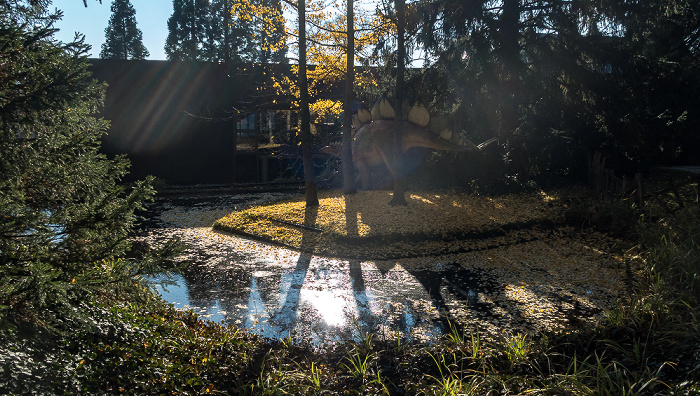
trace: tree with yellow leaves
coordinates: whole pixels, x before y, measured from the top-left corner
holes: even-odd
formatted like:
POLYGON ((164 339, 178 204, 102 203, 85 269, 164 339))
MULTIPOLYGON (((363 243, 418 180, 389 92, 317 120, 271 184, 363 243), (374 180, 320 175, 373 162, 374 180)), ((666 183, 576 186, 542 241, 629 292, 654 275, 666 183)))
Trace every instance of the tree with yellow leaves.
POLYGON ((244 52, 250 55, 249 61, 262 64, 271 63, 287 63, 287 33, 281 0, 229 0, 233 23, 248 26, 250 38, 246 45, 244 52))
MULTIPOLYGON (((355 79, 355 67, 358 63, 369 66, 377 66, 381 63, 390 63, 384 57, 391 54, 390 46, 379 45, 390 40, 386 37, 395 36, 395 23, 387 17, 391 12, 381 12, 369 13, 367 7, 358 13, 354 12, 352 0, 336 1, 332 4, 324 3, 318 0, 305 1, 303 10, 296 4, 297 17, 301 20, 296 29, 289 27, 288 37, 297 38, 298 64, 292 66, 291 76, 272 76, 271 82, 273 91, 296 98, 291 106, 299 108, 301 115, 301 128, 302 152, 307 139, 304 132, 306 127, 305 108, 307 102, 311 119, 311 113, 318 119, 336 119, 345 110, 343 141, 344 192, 354 193, 352 159, 350 144, 351 110, 355 90, 363 91, 371 87, 377 87, 376 74, 361 70, 355 79), (344 79, 346 84, 345 103, 341 102, 340 98, 329 97, 327 91, 333 87, 339 85, 344 79), (306 68, 307 64, 314 65, 306 68)), ((251 7, 243 13, 251 18, 262 17, 258 9, 251 7)), ((308 176, 313 170, 305 166, 306 181, 308 186, 309 181, 308 176)), ((392 7, 386 4, 387 11, 392 7)))
MULTIPOLYGON (((347 70, 348 34, 348 1, 338 0, 330 4, 316 0, 312 0, 306 4, 307 63, 314 66, 307 68, 310 100, 310 111, 319 119, 336 119, 343 112, 343 105, 340 98, 329 98, 327 94, 328 90, 341 84, 345 79, 347 70)), ((357 12, 353 12, 352 19, 353 65, 376 66, 380 61, 376 55, 375 48, 392 29, 390 22, 384 17, 384 13, 372 13, 366 8, 362 8, 357 12)), ((273 88, 278 92, 290 95, 295 98, 299 98, 298 75, 298 67, 292 66, 292 77, 275 77, 272 82, 273 88)), ((376 75, 367 69, 360 69, 355 75, 353 87, 354 92, 363 92, 377 85, 376 75)), ((299 30, 290 29, 287 34, 292 39, 299 36, 299 30)))
POLYGON ((344 122, 342 134, 342 149, 343 171, 343 189, 344 193, 349 194, 355 193, 356 189, 354 185, 354 170, 352 158, 352 149, 351 145, 352 131, 352 104, 353 98, 354 76, 354 17, 353 0, 347 0, 346 18, 347 24, 347 38, 345 87, 344 110, 344 122))
POLYGON ((305 0, 298 0, 298 24, 299 38, 298 42, 299 52, 299 80, 300 96, 301 118, 301 137, 305 186, 306 208, 319 206, 315 181, 315 175, 311 153, 310 142, 310 123, 309 104, 307 80, 306 49, 306 21, 305 0))
MULTIPOLYGON (((345 121, 344 188, 345 192, 350 193, 354 192, 352 157, 350 145, 351 108, 355 83, 354 72, 356 60, 355 49, 362 50, 370 47, 378 42, 377 30, 366 26, 359 30, 356 38, 354 23, 347 23, 355 20, 352 0, 345 2, 345 15, 338 12, 341 2, 328 6, 316 0, 296 5, 298 27, 289 31, 288 36, 297 37, 298 63, 292 67, 292 76, 272 76, 272 90, 298 99, 291 104, 300 109, 301 127, 300 131, 304 164, 304 170, 307 189, 307 204, 315 202, 314 193, 309 193, 311 188, 315 189, 313 178, 313 169, 310 157, 310 132, 307 136, 306 130, 310 128, 310 113, 314 113, 317 118, 336 119, 343 110, 347 108, 345 121), (322 97, 321 92, 346 79, 346 89, 345 104, 334 98, 322 97), (315 64, 307 69, 307 63, 315 64)), ((252 17, 256 15, 260 16, 260 10, 250 8, 244 13, 252 17)), ((358 20, 364 24, 364 15, 359 15, 358 20)))

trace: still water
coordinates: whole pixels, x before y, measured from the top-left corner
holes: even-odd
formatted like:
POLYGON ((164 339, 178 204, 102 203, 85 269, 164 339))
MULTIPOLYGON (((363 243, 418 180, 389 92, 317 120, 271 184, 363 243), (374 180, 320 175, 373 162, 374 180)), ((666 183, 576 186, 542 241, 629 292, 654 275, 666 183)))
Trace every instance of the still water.
POLYGON ((391 268, 379 268, 375 263, 337 260, 290 252, 280 255, 270 251, 255 254, 252 260, 242 255, 228 265, 191 265, 186 273, 172 278, 173 285, 158 284, 165 278, 153 278, 155 289, 178 309, 190 309, 209 320, 231 324, 269 338, 282 339, 290 335, 318 345, 361 338, 369 332, 385 339, 399 338, 424 342, 433 340, 445 332, 445 320, 439 311, 445 311, 447 295, 451 305, 471 306, 476 309, 481 308, 476 302, 480 287, 472 274, 464 270, 425 271, 410 273, 398 265, 391 268), (461 287, 451 288, 448 278, 460 283, 461 287))

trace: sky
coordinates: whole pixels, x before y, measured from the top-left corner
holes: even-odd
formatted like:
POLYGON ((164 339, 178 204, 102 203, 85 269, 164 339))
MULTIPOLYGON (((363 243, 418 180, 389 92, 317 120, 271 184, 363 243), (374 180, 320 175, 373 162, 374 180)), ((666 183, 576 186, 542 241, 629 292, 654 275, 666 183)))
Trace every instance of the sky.
MULTIPOLYGON (((102 0, 102 5, 96 0, 88 0, 88 7, 84 7, 83 0, 53 0, 52 9, 56 8, 63 11, 63 19, 57 23, 55 27, 61 30, 56 33, 56 38, 64 42, 72 41, 76 32, 84 34, 86 43, 92 46, 89 57, 98 58, 101 50, 101 46, 105 40, 105 31, 111 14, 110 7, 113 0, 102 0)), ((130 0, 136 12, 137 27, 143 32, 143 43, 151 55, 146 59, 157 60, 166 60, 164 49, 165 41, 168 33, 167 28, 167 21, 173 11, 173 0, 130 0)))
MULTIPOLYGON (((54 26, 60 30, 55 35, 58 40, 65 42, 73 41, 75 31, 84 34, 86 43, 92 46, 88 56, 94 58, 99 58, 101 46, 105 41, 105 33, 111 13, 112 0, 102 0, 102 4, 97 0, 87 0, 88 7, 84 6, 83 0, 54 0, 51 6, 52 10, 56 8, 63 11, 63 18, 54 26)), ((130 0, 135 12, 137 27, 143 32, 143 43, 150 53, 148 60, 166 60, 164 48, 166 39, 168 34, 167 21, 173 12, 173 0, 130 0)), ((371 9, 375 6, 376 2, 372 0, 367 1, 355 0, 356 7, 371 9)))

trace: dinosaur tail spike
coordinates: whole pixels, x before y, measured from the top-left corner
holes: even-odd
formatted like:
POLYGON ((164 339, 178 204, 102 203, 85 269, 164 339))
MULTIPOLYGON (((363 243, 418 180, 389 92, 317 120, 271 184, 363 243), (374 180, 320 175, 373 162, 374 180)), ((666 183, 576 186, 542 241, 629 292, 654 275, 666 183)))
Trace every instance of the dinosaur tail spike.
POLYGON ((357 119, 361 125, 366 124, 372 121, 372 116, 369 110, 364 108, 362 108, 358 110, 357 115, 357 119))
POLYGON ((481 151, 488 146, 496 142, 498 142, 498 138, 494 137, 493 137, 477 145, 472 142, 468 139, 460 139, 458 143, 461 146, 467 147, 474 152, 481 151))
POLYGON ((359 116, 360 115, 353 115, 352 120, 352 126, 356 129, 363 127, 361 126, 367 122, 362 122, 359 116))
POLYGON ((477 146, 478 149, 481 150, 494 142, 498 144, 498 138, 496 137, 494 137, 482 143, 477 146))

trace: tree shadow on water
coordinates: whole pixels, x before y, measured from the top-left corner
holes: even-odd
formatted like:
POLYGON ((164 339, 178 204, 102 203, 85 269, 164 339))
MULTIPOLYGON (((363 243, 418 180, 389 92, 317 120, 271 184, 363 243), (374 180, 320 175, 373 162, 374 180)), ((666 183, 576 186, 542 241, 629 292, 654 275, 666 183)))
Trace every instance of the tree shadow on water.
MULTIPOLYGON (((300 255, 297 261, 290 284, 287 290, 285 301, 280 306, 277 312, 271 315, 272 321, 276 323, 282 328, 290 330, 294 327, 297 318, 301 293, 316 245, 315 231, 304 228, 302 231, 302 238, 300 251, 300 255)), ((315 227, 318 214, 318 207, 305 207, 304 227, 315 227)))
MULTIPOLYGON (((403 290, 396 293, 405 293, 401 299, 405 308, 392 324, 389 317, 381 318, 389 327, 401 331, 408 337, 412 330, 427 320, 432 321, 432 327, 442 334, 450 331, 450 325, 464 321, 464 310, 469 316, 493 314, 494 304, 479 301, 479 294, 491 294, 498 286, 477 272, 466 269, 458 263, 443 264, 438 262, 432 269, 407 269, 408 274, 419 284, 423 290, 416 295, 403 290), (428 314, 420 305, 415 304, 415 296, 426 295, 430 304, 438 313, 437 317, 428 314), (461 319, 455 316, 455 305, 460 305, 457 311, 462 310, 461 319), (426 315, 433 319, 424 319, 426 315)), ((359 236, 358 227, 358 216, 362 214, 362 222, 371 226, 381 226, 372 222, 373 214, 364 210, 356 200, 346 200, 345 216, 347 237, 359 236)), ((358 305, 366 293, 362 273, 362 269, 359 261, 350 261, 350 275, 354 282, 354 291, 358 305)), ((413 205, 420 207, 451 204, 444 202, 435 203, 420 198, 411 200, 413 205)), ((376 263, 384 278, 397 261, 390 260, 383 265, 381 261, 376 263)), ((439 256, 432 257, 426 256, 426 260, 439 260, 439 256)), ((379 320, 375 319, 375 327, 379 324, 379 320)), ((402 287, 400 280, 395 286, 402 287)))
MULTIPOLYGON (((357 317, 355 318, 355 324, 359 332, 371 332, 375 331, 379 323, 378 318, 372 313, 370 307, 372 297, 368 295, 364 279, 362 268, 362 262, 359 260, 349 260, 349 274, 352 285, 352 291, 356 307, 357 317)), ((357 220, 359 211, 357 207, 351 203, 351 200, 345 199, 345 214, 346 234, 349 236, 359 236, 359 232, 357 220)), ((361 338, 364 334, 358 334, 361 338)))
POLYGON ((460 309, 481 314, 488 314, 492 312, 493 305, 479 301, 478 294, 490 294, 497 286, 483 277, 478 273, 462 267, 457 263, 452 263, 435 270, 409 270, 410 274, 418 281, 425 290, 435 308, 439 313, 439 317, 434 320, 435 324, 443 332, 449 331, 450 324, 458 323, 462 321, 452 313, 451 305, 457 303, 461 305, 460 309))

